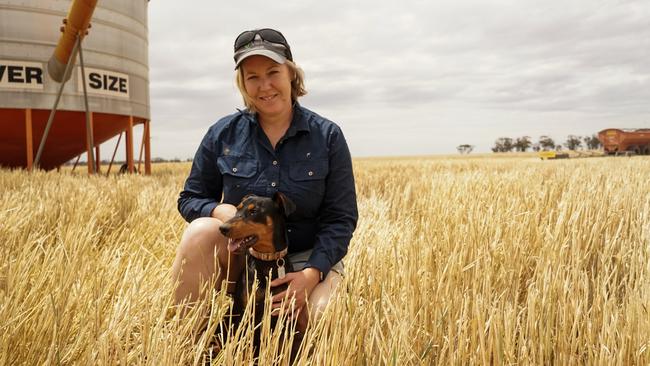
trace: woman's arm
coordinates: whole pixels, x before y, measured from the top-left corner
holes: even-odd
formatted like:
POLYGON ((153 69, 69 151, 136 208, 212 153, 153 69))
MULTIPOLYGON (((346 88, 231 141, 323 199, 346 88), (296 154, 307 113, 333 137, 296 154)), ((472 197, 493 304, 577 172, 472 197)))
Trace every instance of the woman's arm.
POLYGON ((223 186, 222 177, 216 163, 217 159, 213 149, 214 140, 212 137, 212 131, 210 129, 203 139, 194 157, 191 170, 189 175, 185 182, 184 188, 178 199, 178 209, 183 218, 188 222, 190 222, 199 217, 205 217, 212 216, 221 199, 223 186))
POLYGON ((312 253, 307 263, 306 268, 312 267, 318 269, 321 275, 321 280, 325 278, 332 266, 338 262, 346 255, 353 231, 356 227, 358 216, 355 187, 351 156, 346 141, 340 128, 335 127, 330 134, 329 149, 329 173, 326 179, 326 187, 318 221, 319 229, 312 253))

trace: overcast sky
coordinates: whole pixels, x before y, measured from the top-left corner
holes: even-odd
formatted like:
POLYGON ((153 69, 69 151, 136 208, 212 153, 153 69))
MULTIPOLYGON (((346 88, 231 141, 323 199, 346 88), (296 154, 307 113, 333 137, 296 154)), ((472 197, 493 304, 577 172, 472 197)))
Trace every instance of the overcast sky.
POLYGON ((190 3, 178 1, 153 1, 149 3, 150 81, 152 120, 152 156, 191 158, 209 125, 243 105, 234 83, 232 48, 235 37, 243 30, 267 27, 279 29, 288 39, 295 61, 305 70, 308 93, 300 103, 342 126, 353 156, 374 156, 455 153, 457 144, 474 144, 477 152, 487 152, 498 137, 532 136, 535 142, 544 133, 563 143, 568 134, 587 135, 608 127, 650 127, 650 0, 441 0, 429 1, 341 0, 319 1, 231 1, 197 0, 190 3))

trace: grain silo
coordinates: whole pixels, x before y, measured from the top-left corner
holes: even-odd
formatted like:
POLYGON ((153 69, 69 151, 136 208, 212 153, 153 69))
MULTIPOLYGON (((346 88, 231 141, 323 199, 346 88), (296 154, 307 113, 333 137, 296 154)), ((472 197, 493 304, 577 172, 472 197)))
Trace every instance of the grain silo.
MULTIPOLYGON (((0 5, 0 165, 7 167, 30 167, 37 152, 50 112, 53 107, 60 84, 52 79, 47 70, 49 61, 61 35, 62 20, 68 16, 73 2, 69 0, 1 0, 0 5)), ((133 167, 134 154, 133 127, 142 123, 143 137, 139 152, 145 154, 145 171, 150 173, 149 124, 150 119, 148 53, 147 0, 106 0, 98 2, 92 14, 90 34, 83 39, 83 56, 94 147, 124 132, 126 136, 126 155, 129 166, 133 167)), ((81 68, 77 61, 66 83, 40 159, 40 167, 47 169, 55 168, 88 150, 86 138, 86 119, 81 68)))

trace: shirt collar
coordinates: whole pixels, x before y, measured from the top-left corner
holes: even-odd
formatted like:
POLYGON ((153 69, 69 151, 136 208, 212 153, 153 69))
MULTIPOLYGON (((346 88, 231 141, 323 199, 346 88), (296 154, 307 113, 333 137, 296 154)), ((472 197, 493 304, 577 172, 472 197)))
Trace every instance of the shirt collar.
MULTIPOLYGON (((303 111, 303 109, 297 101, 293 105, 293 115, 291 123, 286 133, 286 137, 295 136, 297 132, 303 131, 309 133, 310 129, 308 124, 307 117, 303 111)), ((241 113, 248 118, 251 123, 255 126, 259 126, 259 122, 256 114, 251 113, 248 109, 242 110, 236 109, 241 113)))
POLYGON ((293 106, 293 114, 292 121, 286 134, 288 136, 294 136, 297 132, 304 131, 308 133, 309 129, 306 116, 298 102, 295 102, 293 106))

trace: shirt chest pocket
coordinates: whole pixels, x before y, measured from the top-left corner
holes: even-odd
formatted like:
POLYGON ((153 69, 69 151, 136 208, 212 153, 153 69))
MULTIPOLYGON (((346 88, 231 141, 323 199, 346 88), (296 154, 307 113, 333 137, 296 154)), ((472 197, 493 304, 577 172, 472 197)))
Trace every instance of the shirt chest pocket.
POLYGON ((223 202, 228 203, 235 204, 239 203, 245 194, 249 193, 249 187, 257 175, 258 169, 258 164, 256 160, 252 159, 247 159, 231 156, 220 156, 217 161, 218 168, 223 178, 223 202))
POLYGON ((304 195, 311 200, 318 198, 316 202, 320 203, 324 194, 326 186, 326 179, 329 172, 329 163, 327 159, 315 159, 313 160, 292 162, 289 169, 289 176, 293 184, 292 190, 296 190, 298 195, 304 195))

